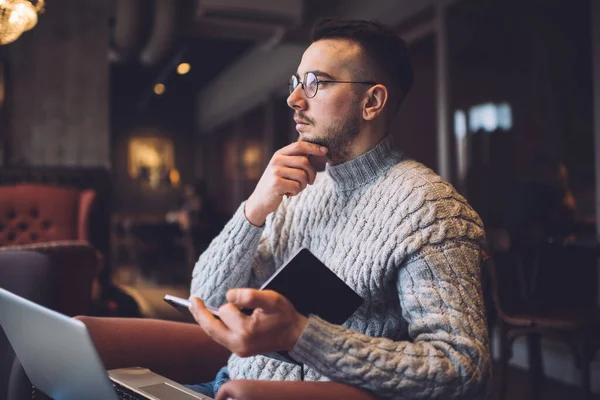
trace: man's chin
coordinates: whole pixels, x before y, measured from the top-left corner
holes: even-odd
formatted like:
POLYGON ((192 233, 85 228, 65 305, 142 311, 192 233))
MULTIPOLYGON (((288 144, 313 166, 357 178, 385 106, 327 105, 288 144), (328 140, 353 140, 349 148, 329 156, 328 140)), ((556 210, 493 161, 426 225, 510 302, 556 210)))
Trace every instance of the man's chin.
POLYGON ((300 135, 297 141, 301 141, 310 143, 315 144, 321 146, 329 147, 327 141, 320 138, 307 137, 306 135, 300 135))
POLYGON ((301 141, 310 143, 314 144, 328 148, 328 153, 323 158, 327 160, 331 160, 332 158, 333 151, 330 147, 330 142, 327 141, 322 138, 309 138, 304 135, 303 135, 298 138, 298 141, 301 141))

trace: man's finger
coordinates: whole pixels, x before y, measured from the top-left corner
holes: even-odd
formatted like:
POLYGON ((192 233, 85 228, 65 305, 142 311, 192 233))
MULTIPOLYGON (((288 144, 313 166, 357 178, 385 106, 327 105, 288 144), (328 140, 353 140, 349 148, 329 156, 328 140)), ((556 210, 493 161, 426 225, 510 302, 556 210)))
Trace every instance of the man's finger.
POLYGON ((232 303, 227 303, 219 308, 219 314, 220 318, 230 331, 239 332, 243 328, 247 318, 249 318, 248 315, 244 314, 240 309, 232 303))
POLYGON ((239 308, 251 308, 249 309, 260 308, 266 312, 273 311, 279 308, 285 299, 283 296, 276 292, 271 290, 261 290, 242 288, 232 289, 227 292, 227 300, 239 308))
POLYGON ((299 189, 301 192, 305 188, 308 183, 308 174, 304 170, 300 169, 291 168, 283 167, 276 167, 275 172, 276 176, 298 183, 300 185, 299 189))
POLYGON ((314 166, 309 161, 308 157, 304 156, 282 156, 280 164, 290 168, 302 170, 306 173, 307 181, 309 184, 313 184, 316 176, 316 170, 314 166))
POLYGON ((327 152, 327 148, 316 144, 302 141, 298 141, 286 146, 279 150, 279 154, 286 155, 325 155, 327 152))
POLYGON ((216 319, 214 315, 208 311, 204 303, 200 298, 196 297, 190 297, 190 304, 191 302, 190 311, 195 319, 200 325, 201 321, 206 323, 211 321, 211 319, 216 319))
POLYGON ((191 305, 190 310, 195 320, 205 331, 208 335, 212 337, 214 340, 227 347, 227 340, 230 335, 230 331, 225 324, 215 317, 205 306, 202 300, 197 297, 191 297, 190 299, 191 305))

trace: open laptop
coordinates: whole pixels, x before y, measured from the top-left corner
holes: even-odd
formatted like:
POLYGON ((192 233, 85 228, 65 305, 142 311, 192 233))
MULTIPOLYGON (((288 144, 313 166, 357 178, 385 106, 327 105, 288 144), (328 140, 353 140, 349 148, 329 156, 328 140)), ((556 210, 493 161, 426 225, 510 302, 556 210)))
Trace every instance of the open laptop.
POLYGON ((0 288, 0 324, 33 385, 55 400, 111 400, 124 399, 187 400, 210 399, 202 394, 192 391, 177 383, 143 368, 128 368, 106 371, 98 355, 84 324, 78 321, 39 305, 0 288))

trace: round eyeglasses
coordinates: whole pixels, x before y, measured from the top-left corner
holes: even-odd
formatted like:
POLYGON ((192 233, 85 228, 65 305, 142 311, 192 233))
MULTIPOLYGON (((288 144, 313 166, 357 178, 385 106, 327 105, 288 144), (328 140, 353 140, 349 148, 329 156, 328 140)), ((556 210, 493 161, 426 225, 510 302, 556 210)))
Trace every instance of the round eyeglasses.
POLYGON ((314 72, 307 72, 304 77, 304 81, 301 81, 298 75, 296 74, 291 77, 288 84, 289 92, 291 95, 297 87, 301 85, 305 94, 308 98, 312 98, 316 96, 318 89, 320 83, 340 83, 361 84, 376 85, 378 82, 370 81, 354 81, 332 80, 319 80, 314 72))

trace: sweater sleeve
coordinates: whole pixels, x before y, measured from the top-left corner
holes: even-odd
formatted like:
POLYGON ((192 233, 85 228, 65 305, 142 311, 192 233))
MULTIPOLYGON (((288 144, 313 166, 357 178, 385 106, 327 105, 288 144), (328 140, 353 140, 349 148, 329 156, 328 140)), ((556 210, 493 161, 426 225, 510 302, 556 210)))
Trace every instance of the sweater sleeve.
POLYGON ((427 246, 412 256, 400 268, 397 281, 397 286, 403 317, 408 323, 410 340, 400 341, 371 337, 337 325, 330 324, 314 316, 310 317, 306 328, 290 354, 297 360, 304 363, 331 379, 367 389, 379 397, 398 399, 484 399, 491 371, 489 343, 480 284, 480 264, 481 258, 478 245, 462 241, 455 241, 436 246, 427 246))
POLYGON ((264 227, 257 227, 248 222, 244 214, 244 204, 243 202, 219 235, 215 238, 199 258, 195 265, 192 276, 191 293, 201 298, 210 305, 217 307, 224 303, 227 290, 238 287, 257 287, 271 274, 274 267, 273 258, 267 238, 263 233, 267 230, 268 220, 264 227))

